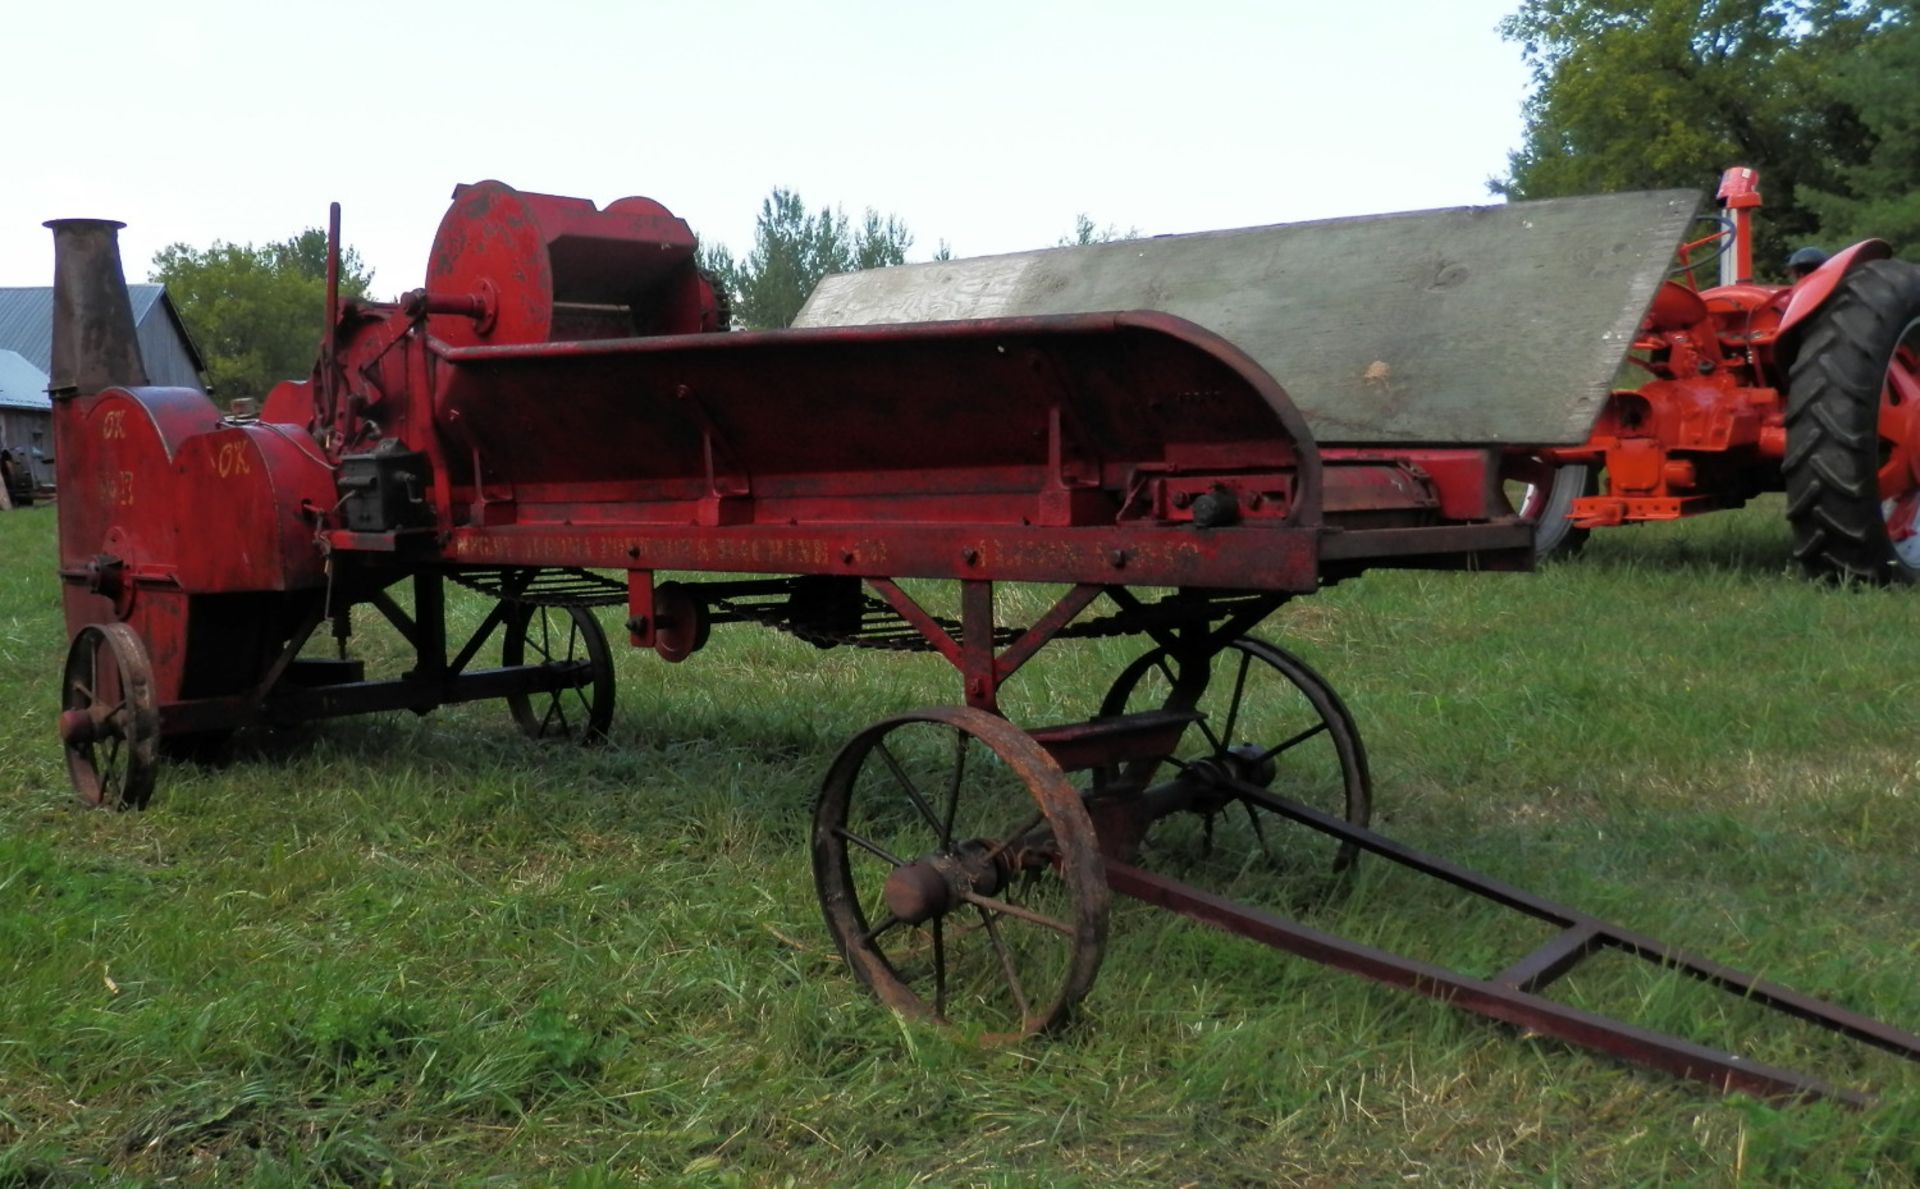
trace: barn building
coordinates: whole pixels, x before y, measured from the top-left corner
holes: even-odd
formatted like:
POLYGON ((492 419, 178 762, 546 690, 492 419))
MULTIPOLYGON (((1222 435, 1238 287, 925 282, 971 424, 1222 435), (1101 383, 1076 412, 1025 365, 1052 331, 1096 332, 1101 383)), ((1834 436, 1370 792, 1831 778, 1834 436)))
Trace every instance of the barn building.
MULTIPOLYGON (((54 483, 54 455, 50 400, 46 392, 51 361, 53 294, 52 287, 0 287, 0 459, 16 494, 32 488, 49 488, 54 483)), ((134 284, 129 286, 133 314, 149 384, 205 390, 204 363, 162 284, 134 284)))
MULTIPOLYGON (((133 284, 128 286, 136 329, 150 385, 204 389, 204 363, 162 284, 133 284)), ((14 350, 45 374, 51 367, 53 292, 51 287, 0 287, 0 350, 14 350)))
POLYGON ((54 479, 50 396, 46 395, 47 376, 16 351, 0 349, 0 478, 14 503, 26 502, 35 490, 51 486, 54 479))

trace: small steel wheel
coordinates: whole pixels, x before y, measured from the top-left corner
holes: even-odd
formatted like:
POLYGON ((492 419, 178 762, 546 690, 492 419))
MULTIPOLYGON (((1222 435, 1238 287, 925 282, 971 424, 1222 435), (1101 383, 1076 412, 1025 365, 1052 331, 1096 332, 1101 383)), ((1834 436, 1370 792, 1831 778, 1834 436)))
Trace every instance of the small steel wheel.
POLYGON ((531 739, 568 738, 588 744, 604 741, 612 719, 616 688, 611 653, 603 628, 589 609, 577 606, 561 607, 516 603, 508 605, 504 616, 503 663, 507 668, 528 664, 567 668, 575 677, 569 684, 549 692, 508 694, 506 700, 514 721, 531 739))
POLYGON ((974 708, 928 708, 877 723, 854 737, 834 760, 816 807, 812 845, 814 876, 826 923, 850 969, 885 1003, 902 1014, 948 1022, 991 1043, 1015 1040, 1058 1026, 1090 988, 1103 955, 1110 897, 1091 821, 1064 773, 1036 742, 1003 719, 974 708))
POLYGON ((71 780, 80 800, 91 807, 138 808, 149 802, 155 783, 160 733, 153 674, 144 645, 131 627, 122 623, 86 625, 72 639, 65 667, 59 725, 71 780))
MULTIPOLYGON (((1118 678, 1101 705, 1102 717, 1160 709, 1201 712, 1205 717, 1184 730, 1171 761, 1184 780, 1204 785, 1226 778, 1251 784, 1355 825, 1366 826, 1371 814, 1371 786, 1364 750, 1349 711, 1322 676, 1291 653, 1255 638, 1242 636, 1204 658, 1185 657, 1159 648, 1136 659, 1118 678)), ((1242 882, 1278 871, 1316 878, 1351 865, 1357 851, 1353 845, 1294 822, 1223 785, 1194 797, 1191 813, 1171 815, 1146 836, 1154 858, 1180 864, 1183 876, 1211 890, 1245 892, 1242 882)))

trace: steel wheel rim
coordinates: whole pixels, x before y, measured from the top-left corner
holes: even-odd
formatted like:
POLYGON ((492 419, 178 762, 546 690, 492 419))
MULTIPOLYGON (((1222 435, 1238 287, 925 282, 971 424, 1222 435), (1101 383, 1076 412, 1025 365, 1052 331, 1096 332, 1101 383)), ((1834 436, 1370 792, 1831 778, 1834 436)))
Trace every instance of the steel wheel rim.
POLYGON ((71 643, 63 676, 62 731, 69 776, 78 799, 88 807, 139 808, 149 802, 155 781, 159 731, 151 670, 139 639, 125 623, 84 626, 71 643), (84 736, 69 732, 73 716, 83 716, 93 724, 84 736))
MULTIPOLYGON (((1193 776, 1199 761, 1212 762, 1221 771, 1248 772, 1255 757, 1274 762, 1269 790, 1364 827, 1371 819, 1371 782, 1363 745, 1349 711, 1325 679, 1293 654, 1254 637, 1240 637, 1201 661, 1205 685, 1163 648, 1143 654, 1122 671, 1102 703, 1102 717, 1159 708, 1209 712, 1209 720, 1187 728, 1171 761, 1193 776), (1255 708, 1264 693, 1276 704, 1255 708), (1237 763, 1228 759, 1238 748, 1237 763)), ((1232 842, 1248 861, 1267 859, 1276 871, 1291 868, 1310 878, 1350 868, 1358 848, 1310 830, 1236 797, 1211 810, 1220 820, 1200 824, 1199 850, 1232 842), (1219 834, 1222 824, 1237 831, 1230 839, 1219 834)), ((1146 837, 1172 856, 1193 860, 1194 838, 1168 836, 1191 825, 1176 815, 1158 824, 1146 837)))
POLYGON ((508 694, 509 712, 524 734, 534 739, 575 738, 588 745, 604 740, 611 723, 614 689, 611 653, 603 630, 590 611, 580 607, 557 608, 536 604, 516 604, 508 610, 502 647, 502 664, 511 668, 526 664, 562 664, 583 661, 590 667, 588 681, 549 692, 508 694), (556 625, 554 611, 564 611, 564 629, 556 625))
POLYGON ((877 723, 848 741, 825 778, 815 814, 812 851, 816 888, 830 934, 855 977, 902 1015, 930 1019, 973 1031, 984 1044, 1006 1043, 1059 1027, 1091 986, 1103 954, 1109 896, 1092 826, 1077 793, 1043 749, 1007 721, 975 709, 930 708, 877 723), (924 871, 928 861, 1018 860, 1022 837, 1052 851, 1048 866, 984 889, 986 904, 954 898, 948 910, 916 923, 902 920, 890 909, 885 889, 903 867, 924 871), (979 828, 987 820, 1001 823, 998 829, 979 828))
POLYGON ((1916 456, 1915 422, 1920 416, 1920 318, 1916 318, 1900 332, 1888 364, 1878 424, 1880 459, 1877 478, 1881 501, 1881 514, 1891 548, 1898 562, 1909 571, 1920 572, 1920 457, 1916 456))

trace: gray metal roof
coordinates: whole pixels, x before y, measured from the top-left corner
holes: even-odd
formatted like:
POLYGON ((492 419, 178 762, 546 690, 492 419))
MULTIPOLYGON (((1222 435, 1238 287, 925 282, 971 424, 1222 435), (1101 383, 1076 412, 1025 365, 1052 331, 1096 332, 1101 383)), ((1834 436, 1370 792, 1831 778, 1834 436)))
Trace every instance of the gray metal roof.
MULTIPOLYGON (((53 308, 53 289, 49 287, 0 287, 0 350, 15 351, 44 373, 51 367, 51 324, 53 308)), ((158 304, 173 322, 198 363, 198 353, 168 301, 163 301, 165 286, 158 284, 141 283, 128 285, 135 325, 143 325, 158 304)))
POLYGON ((16 351, 0 349, 0 408, 14 409, 51 410, 51 401, 46 391, 48 376, 16 351))

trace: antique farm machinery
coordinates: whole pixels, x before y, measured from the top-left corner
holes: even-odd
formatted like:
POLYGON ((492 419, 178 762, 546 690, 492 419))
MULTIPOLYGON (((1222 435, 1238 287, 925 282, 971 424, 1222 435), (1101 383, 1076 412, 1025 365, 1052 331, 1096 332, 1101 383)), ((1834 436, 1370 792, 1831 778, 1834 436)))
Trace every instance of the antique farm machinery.
POLYGON ((1759 492, 1785 490, 1796 556, 1809 576, 1904 585, 1920 580, 1920 365, 1920 267, 1894 259, 1886 241, 1866 240, 1829 257, 1811 251, 1788 285, 1755 283, 1750 220, 1762 203, 1756 171, 1738 167, 1724 173, 1717 195, 1724 205, 1709 234, 1683 245, 1674 277, 1659 288, 1628 361, 1648 377, 1638 388, 1616 390, 1584 445, 1516 456, 1512 470, 1528 484, 1522 511, 1539 522, 1541 555, 1576 547, 1592 528, 1673 519, 1740 505, 1759 492), (1712 262, 1719 265, 1719 285, 1696 290, 1694 270, 1712 262))
MULTIPOLYGON (((1586 312, 1559 348, 1577 354, 1596 342, 1613 347, 1618 309, 1595 307, 1578 268, 1503 271, 1504 296, 1482 291, 1448 314, 1446 292, 1466 279, 1465 261, 1487 251, 1468 226, 1487 212, 1421 217, 1432 238, 1397 240, 1393 218, 1295 225, 1296 236, 1321 240, 1318 252, 1297 246, 1262 267, 1257 288, 1230 283, 1248 267, 1230 258, 1233 232, 1205 259, 1220 276, 1180 275, 1175 284, 1141 287, 1116 262, 1165 250, 1148 240, 914 267, 884 281, 853 275, 828 280, 798 324, 1067 313, 1086 309, 1149 308, 1184 316, 1245 346, 1276 376, 1284 376, 1325 454, 1383 442, 1526 443, 1508 451, 1506 472, 1518 512, 1539 526, 1535 548, 1541 556, 1572 550, 1596 527, 1676 519, 1740 505, 1761 492, 1785 490, 1797 557, 1810 575, 1876 583, 1920 582, 1920 347, 1920 266, 1893 259, 1888 243, 1869 239, 1819 261, 1787 286, 1753 281, 1751 218, 1762 203, 1756 171, 1738 167, 1724 173, 1707 234, 1683 243, 1631 337, 1626 363, 1645 382, 1609 392, 1597 407, 1516 390, 1506 379, 1514 350, 1537 350, 1543 309, 1586 312), (1422 289, 1428 299, 1399 342, 1412 353, 1384 357, 1364 393, 1319 348, 1350 317, 1396 318, 1422 289), (1345 257, 1355 249, 1404 255, 1351 277, 1345 257), (1386 417, 1379 401, 1398 385, 1420 393, 1386 417), (1696 270, 1719 266, 1720 285, 1696 289, 1696 270), (1565 281, 1561 292, 1545 292, 1539 281, 1565 281), (1114 304, 1116 282, 1132 301, 1114 304), (1579 424, 1568 439, 1563 412, 1579 424)), ((1509 235, 1507 250, 1534 266, 1556 251, 1578 259, 1605 246, 1587 229, 1521 217, 1496 221, 1509 235), (1549 226, 1561 242, 1541 243, 1549 226)))
POLYGON ((819 329, 726 335, 686 224, 645 198, 594 205, 487 183, 459 188, 434 242, 426 285, 392 304, 344 303, 329 280, 326 336, 311 378, 279 384, 256 413, 225 415, 199 393, 145 386, 111 222, 58 220, 54 386, 61 467, 60 558, 70 642, 59 727, 76 790, 89 804, 144 805, 164 752, 197 749, 243 727, 499 698, 526 734, 594 740, 608 732, 614 694, 610 649, 592 608, 621 606, 629 643, 676 662, 700 651, 714 626, 759 623, 822 645, 933 652, 959 672, 962 704, 903 712, 857 732, 829 768, 812 827, 812 863, 825 920, 850 970, 893 1008, 1015 1038, 1055 1026, 1092 986, 1114 890, 1304 956, 1536 1031, 1716 1085, 1775 1095, 1845 1093, 1801 1075, 1577 1010, 1542 991, 1591 953, 1624 952, 1911 1059, 1920 1038, 1738 973, 1401 846, 1369 830, 1370 788, 1363 746, 1339 697, 1310 667, 1246 633, 1287 600, 1375 566, 1526 568, 1533 536, 1501 489, 1507 449, 1582 442, 1697 199, 1653 193, 1152 241, 1121 257, 988 263, 988 277, 901 268, 833 284, 809 307, 819 329), (1430 875, 1553 927, 1552 941, 1483 978, 1350 943, 1207 889, 1200 873, 1230 845, 1233 865, 1266 864, 1314 884, 1363 853, 1430 875), (1088 636, 1145 638, 1091 718, 1023 729, 1002 716, 1000 692, 1051 641, 1088 636), (1300 307, 1295 330, 1232 288, 1214 291, 1230 334, 1142 307, 1141 297, 1225 276, 1300 307), (1105 312, 912 321, 993 297, 1020 283, 1105 312), (413 654, 405 674, 377 679, 350 652, 356 614, 390 622, 413 654), (1054 583, 1031 624, 1004 624, 994 594, 1002 583, 1054 583), (492 609, 463 640, 449 629, 447 582, 489 595, 492 609), (1326 261, 1341 279, 1351 318, 1327 314, 1326 261), (1343 448, 1320 448, 1302 410, 1342 428, 1343 448), (1180 880, 1150 868, 1154 856, 1185 847, 1180 880), (1298 356, 1292 396, 1273 377, 1285 352, 1298 356), (1570 275, 1582 279, 1580 301, 1551 305, 1570 275))

